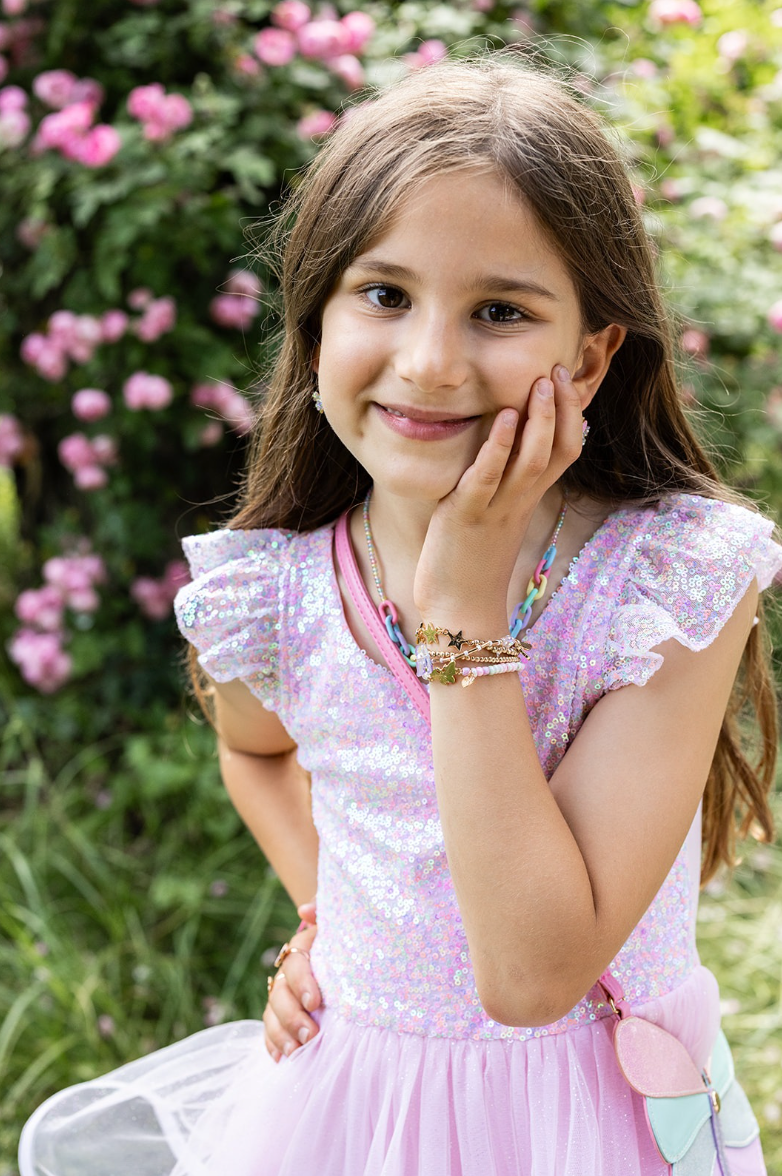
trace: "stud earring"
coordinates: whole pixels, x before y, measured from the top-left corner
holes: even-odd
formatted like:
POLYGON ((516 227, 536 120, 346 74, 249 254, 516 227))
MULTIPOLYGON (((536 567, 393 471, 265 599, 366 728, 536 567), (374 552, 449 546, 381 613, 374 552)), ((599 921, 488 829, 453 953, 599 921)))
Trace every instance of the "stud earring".
POLYGON ((582 449, 586 443, 587 437, 590 431, 590 427, 586 419, 582 419, 582 449))
POLYGON ((315 385, 312 391, 311 396, 314 404, 318 412, 322 414, 324 410, 323 404, 321 399, 317 377, 315 377, 315 385))

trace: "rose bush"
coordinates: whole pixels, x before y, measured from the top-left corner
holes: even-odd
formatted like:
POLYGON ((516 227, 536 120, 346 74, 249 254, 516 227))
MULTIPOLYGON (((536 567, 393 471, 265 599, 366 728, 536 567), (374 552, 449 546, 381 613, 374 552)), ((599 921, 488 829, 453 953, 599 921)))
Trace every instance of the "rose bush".
POLYGON ((17 673, 34 690, 78 698, 95 735, 117 720, 111 699, 120 699, 127 721, 142 721, 152 696, 169 706, 178 688, 171 599, 184 574, 175 538, 216 520, 233 491, 270 337, 264 321, 272 280, 246 266, 243 226, 268 215, 282 191, 361 90, 484 44, 523 43, 572 67, 578 88, 613 120, 624 141, 639 201, 662 248, 671 301, 680 314, 686 398, 693 407, 713 409, 703 426, 732 477, 776 509, 782 500, 780 433, 782 297, 782 10, 744 0, 507 3, 490 1, 307 4, 300 0, 241 0, 205 5, 195 0, 98 0, 81 17, 46 0, 18 0, 0 22, 0 245, 5 273, 0 295, 0 474, 13 482, 17 503, 10 573, 0 579, 0 640, 17 673), (58 563, 73 569, 87 558, 101 564, 81 599, 44 571, 58 563))

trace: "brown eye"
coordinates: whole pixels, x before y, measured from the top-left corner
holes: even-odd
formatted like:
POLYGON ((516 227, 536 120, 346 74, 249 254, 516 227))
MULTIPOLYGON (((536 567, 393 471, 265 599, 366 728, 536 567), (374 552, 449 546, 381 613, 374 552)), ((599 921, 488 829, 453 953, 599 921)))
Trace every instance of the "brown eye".
POLYGON ((527 317, 524 312, 509 304, 498 302, 485 305, 478 314, 487 314, 484 320, 493 323, 508 323, 521 321, 527 317))
POLYGON ((399 309, 405 300, 405 295, 397 288, 379 284, 374 286, 365 288, 363 292, 365 295, 374 306, 385 309, 399 309))

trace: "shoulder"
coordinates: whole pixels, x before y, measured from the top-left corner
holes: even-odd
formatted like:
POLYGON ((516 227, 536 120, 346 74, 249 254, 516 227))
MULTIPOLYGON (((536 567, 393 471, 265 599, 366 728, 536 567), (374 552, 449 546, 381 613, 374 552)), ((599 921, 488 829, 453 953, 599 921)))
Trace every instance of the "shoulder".
POLYGON ((323 562, 330 557, 332 526, 305 533, 273 529, 243 530, 224 529, 183 539, 182 546, 194 579, 178 591, 174 604, 176 618, 182 635, 196 648, 201 666, 218 683, 240 678, 272 708, 279 671, 280 633, 289 585, 297 567, 323 562))
POLYGON ((626 507, 612 516, 616 578, 607 596, 606 686, 609 690, 631 682, 641 685, 662 665, 662 657, 650 651, 670 637, 691 650, 701 650, 711 644, 755 580, 760 591, 767 588, 782 567, 782 547, 774 540, 774 523, 758 512, 738 504, 686 494, 674 494, 647 508, 626 507))

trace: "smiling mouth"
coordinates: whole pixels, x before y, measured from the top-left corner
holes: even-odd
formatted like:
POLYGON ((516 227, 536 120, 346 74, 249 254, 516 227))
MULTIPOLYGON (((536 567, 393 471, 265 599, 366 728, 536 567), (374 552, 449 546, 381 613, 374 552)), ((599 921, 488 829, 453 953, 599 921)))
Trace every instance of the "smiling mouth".
POLYGON ((386 405, 377 404, 379 408, 395 417, 428 424, 461 424, 478 419, 478 415, 449 415, 446 411, 418 409, 406 406, 386 405))

